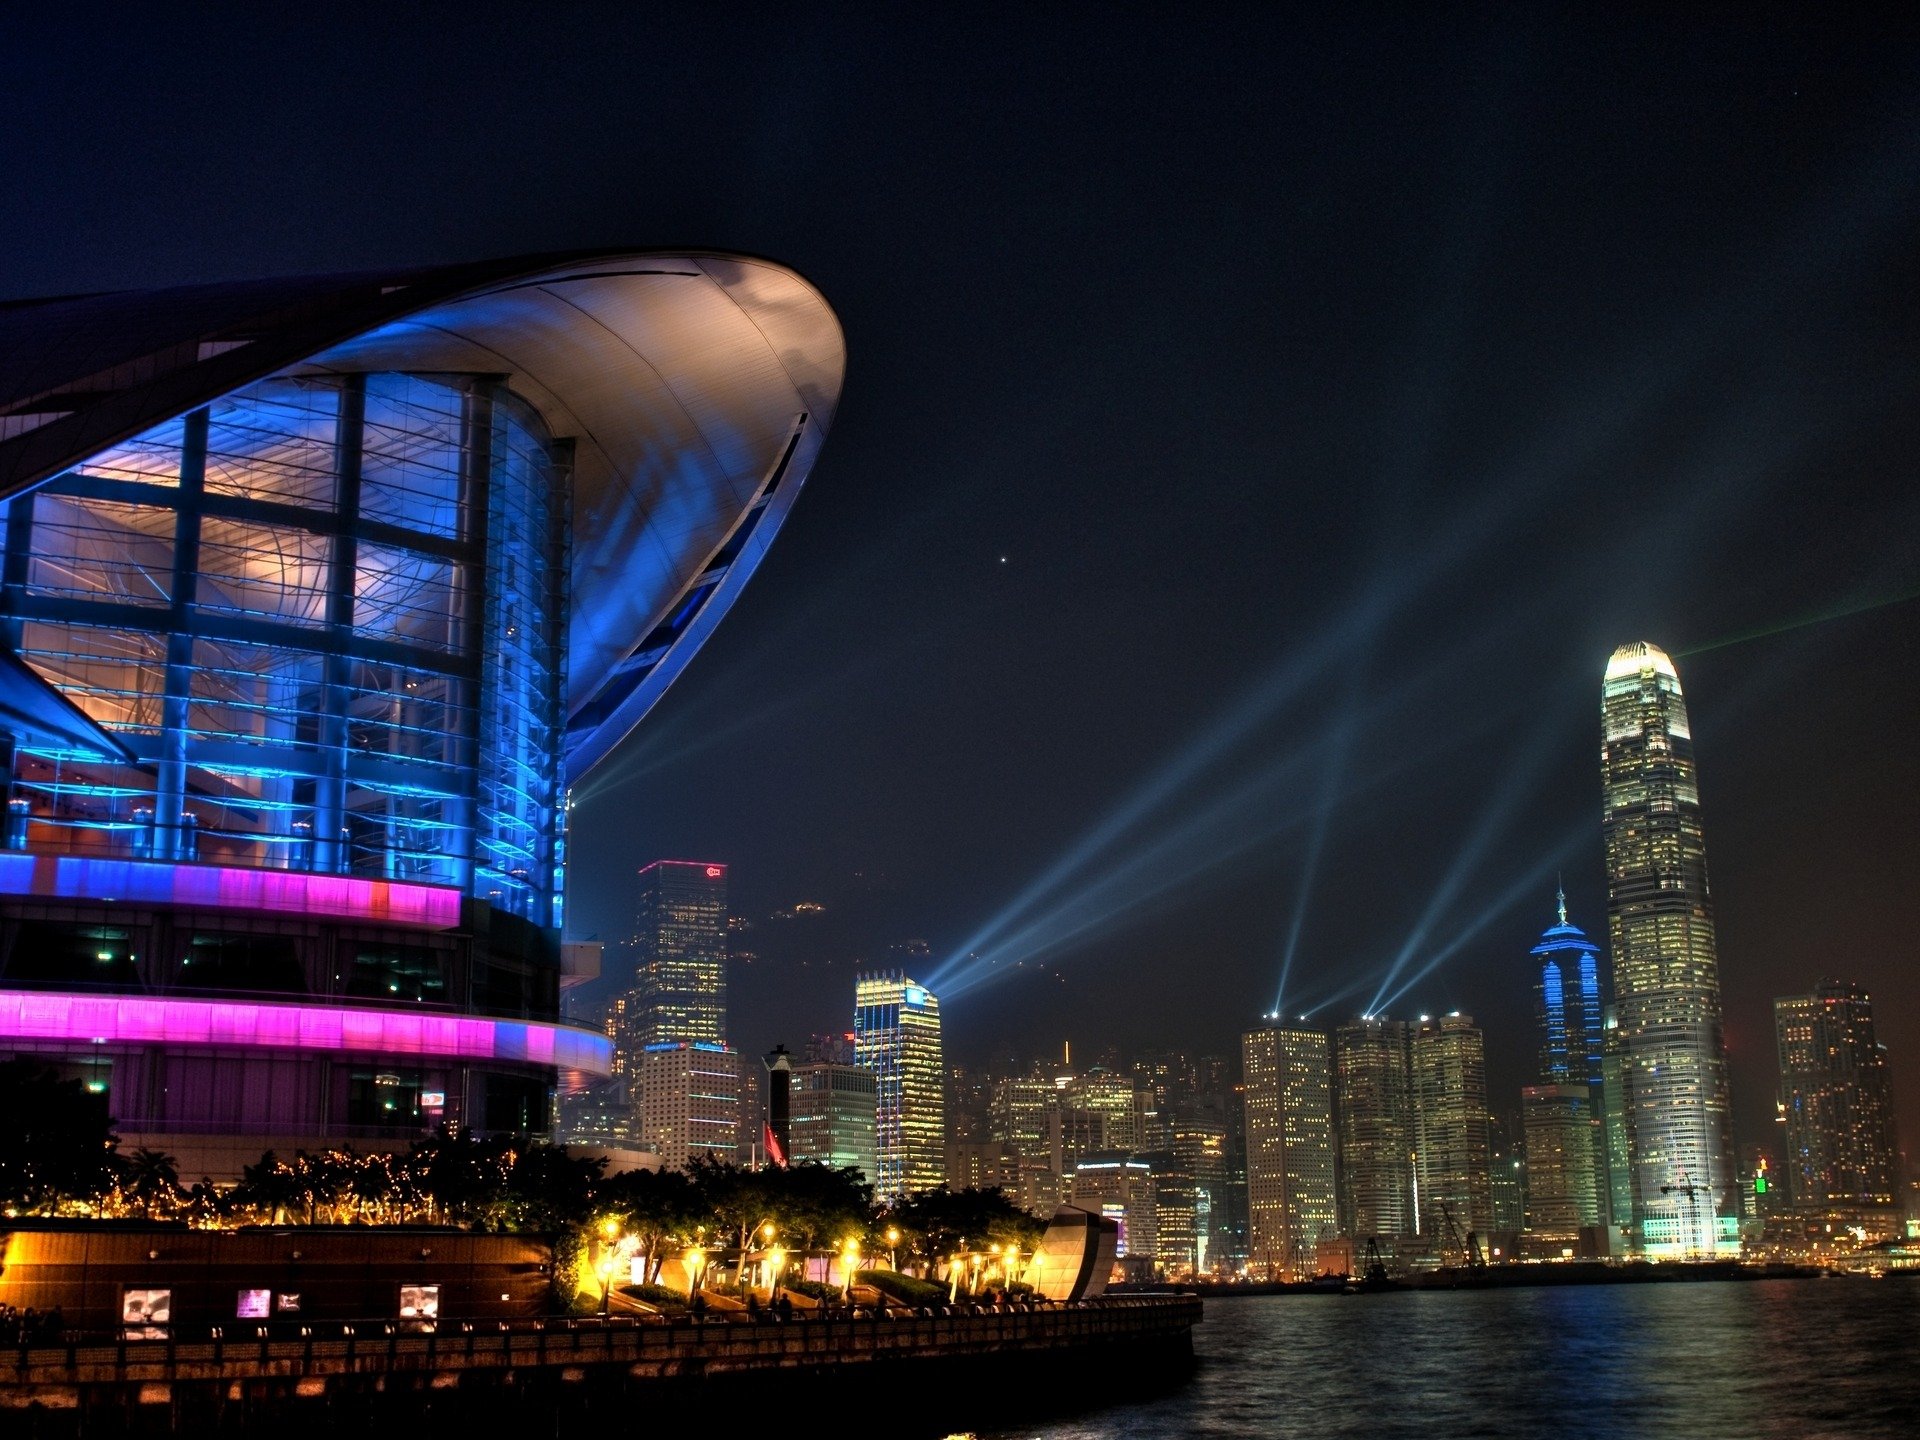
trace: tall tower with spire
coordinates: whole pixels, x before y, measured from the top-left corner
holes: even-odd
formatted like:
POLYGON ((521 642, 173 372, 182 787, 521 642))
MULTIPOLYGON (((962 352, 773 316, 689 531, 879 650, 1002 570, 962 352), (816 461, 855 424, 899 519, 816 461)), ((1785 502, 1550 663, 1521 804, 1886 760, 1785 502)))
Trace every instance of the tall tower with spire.
POLYGON ((1540 1050, 1537 1078, 1541 1084, 1576 1084, 1598 1089, 1602 1081, 1602 1005, 1598 964, 1599 948, 1569 919, 1563 885, 1557 894, 1557 923, 1547 929, 1530 952, 1535 959, 1535 1011, 1540 1050))
POLYGON ((1619 647, 1608 661, 1603 682, 1603 834, 1608 884, 1609 936, 1620 1040, 1624 1050, 1624 1103, 1632 1187, 1633 1242, 1649 1253, 1681 1257, 1711 1255, 1722 1233, 1731 1236, 1737 1224, 1734 1191, 1736 1182, 1715 933, 1709 892, 1695 760, 1687 710, 1673 661, 1657 647, 1641 642, 1619 647))
POLYGON ((1557 895, 1558 919, 1532 948, 1537 1036, 1540 1047, 1535 1084, 1524 1088, 1522 1096, 1528 1163, 1527 1235, 1530 1249, 1546 1258, 1557 1258, 1571 1245, 1604 1254, 1604 1228, 1608 1222, 1607 1167, 1603 1119, 1603 1018, 1597 946, 1569 920, 1563 885, 1557 895))

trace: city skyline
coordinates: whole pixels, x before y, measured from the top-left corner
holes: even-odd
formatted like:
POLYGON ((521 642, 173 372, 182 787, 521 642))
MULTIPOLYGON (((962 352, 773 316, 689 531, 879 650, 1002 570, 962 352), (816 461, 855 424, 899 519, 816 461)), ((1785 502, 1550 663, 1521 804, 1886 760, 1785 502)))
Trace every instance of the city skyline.
MULTIPOLYGON (((1513 1095, 1532 1073, 1530 957, 1564 871, 1570 918, 1603 933, 1605 854, 1593 811, 1593 677, 1617 644, 1646 639, 1677 662, 1703 751, 1735 1132, 1763 1132, 1775 1102, 1773 1001, 1834 974, 1871 992, 1900 1115, 1920 1116, 1920 1010, 1904 946, 1920 926, 1919 756, 1905 738, 1920 704, 1920 580, 1908 260, 1920 238, 1920 150, 1904 48, 1838 21, 1539 15, 1520 27, 1483 18, 1152 14, 1120 27, 1046 14, 1011 37, 910 16, 809 25, 799 67, 786 28, 747 16, 726 40, 684 16, 615 34, 585 15, 502 16, 469 34, 396 12, 378 45, 300 14, 233 28, 128 16, 77 74, 25 71, 0 103, 26 144, 0 185, 13 212, 45 219, 8 232, 11 297, 410 266, 665 236, 778 257, 830 296, 856 360, 846 415, 740 601, 633 737, 568 797, 569 935, 604 942, 609 971, 631 930, 634 870, 660 855, 722 859, 756 959, 729 975, 732 1042, 749 1057, 815 1029, 842 1029, 853 967, 919 937, 956 983, 934 986, 954 1056, 1176 1047, 1229 1056, 1258 1012, 1473 1014, 1486 1034, 1489 1091, 1513 1095), (128 75, 169 74, 138 146, 117 119, 128 75), (488 135, 486 167, 448 163, 488 135)), ((19 24, 21 54, 68 43, 44 16, 19 24)), ((408 801, 406 847, 431 830, 424 802, 408 801)))

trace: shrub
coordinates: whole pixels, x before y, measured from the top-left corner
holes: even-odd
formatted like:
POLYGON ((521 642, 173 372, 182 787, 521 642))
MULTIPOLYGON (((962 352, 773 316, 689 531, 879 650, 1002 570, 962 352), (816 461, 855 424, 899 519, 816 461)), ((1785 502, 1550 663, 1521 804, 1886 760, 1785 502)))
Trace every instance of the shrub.
POLYGON ((824 1282, 800 1278, 788 1278, 781 1281, 782 1286, 791 1291, 824 1301, 839 1301, 843 1293, 841 1287, 824 1282))
POLYGON ((860 1270, 854 1277, 855 1283, 869 1285, 883 1293, 911 1306, 926 1306, 944 1304, 949 1300, 948 1286, 909 1276, 890 1270, 860 1270))
POLYGON ((685 1310, 688 1304, 688 1297, 671 1288, 655 1284, 628 1284, 617 1287, 620 1293, 663 1310, 685 1310))

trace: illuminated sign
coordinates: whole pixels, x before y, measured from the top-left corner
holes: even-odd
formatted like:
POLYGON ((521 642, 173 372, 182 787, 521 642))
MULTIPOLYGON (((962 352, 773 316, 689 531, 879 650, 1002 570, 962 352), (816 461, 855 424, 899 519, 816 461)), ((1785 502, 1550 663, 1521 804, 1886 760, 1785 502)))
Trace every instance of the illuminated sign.
POLYGON ((430 1110, 439 1110, 444 1109, 446 1102, 446 1095, 444 1091, 434 1091, 430 1090, 421 1092, 420 1102, 423 1109, 430 1110))
POLYGON ((98 857, 0 852, 0 894, 48 899, 84 900, 248 911, 369 921, 374 923, 446 929, 460 924, 461 892, 443 887, 334 875, 98 857))
POLYGON ((906 1004, 917 1007, 925 1005, 929 998, 928 992, 922 988, 910 986, 904 990, 904 999, 906 1004))
POLYGON ((708 879, 720 879, 724 874, 724 868, 719 866, 710 865, 705 868, 705 874, 708 879))
POLYGON ((559 1067, 601 1076, 611 1074, 612 1041, 598 1032, 555 1024, 355 1007, 49 992, 0 990, 0 1040, 48 1040, 105 1044, 175 1044, 502 1061, 559 1067))
POLYGON ((127 1289, 122 1294, 122 1324, 125 1335, 138 1338, 158 1338, 166 1335, 166 1327, 170 1325, 171 1288, 127 1289))
POLYGON ((267 1289, 245 1289, 238 1292, 235 1312, 236 1318, 267 1318, 270 1313, 271 1291, 267 1289))
POLYGON ((433 1320, 437 1318, 440 1304, 440 1285, 400 1285, 399 1290, 399 1319, 433 1320))

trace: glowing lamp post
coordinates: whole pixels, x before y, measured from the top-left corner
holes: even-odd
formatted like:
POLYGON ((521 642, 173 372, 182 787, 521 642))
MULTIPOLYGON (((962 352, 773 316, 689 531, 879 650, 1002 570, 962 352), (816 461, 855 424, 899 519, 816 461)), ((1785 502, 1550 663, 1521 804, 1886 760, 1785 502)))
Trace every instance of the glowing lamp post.
POLYGON ((700 1287, 706 1260, 706 1253, 699 1244, 695 1244, 685 1253, 684 1260, 689 1286, 688 1296, 690 1301, 700 1287))
POLYGON ((886 1232, 886 1236, 889 1248, 889 1268, 897 1271, 897 1247, 900 1237, 900 1233, 897 1227, 890 1226, 886 1232))
POLYGON ((851 1289, 859 1255, 858 1241, 850 1237, 845 1243, 841 1256, 843 1271, 843 1298, 850 1303, 851 1289))

